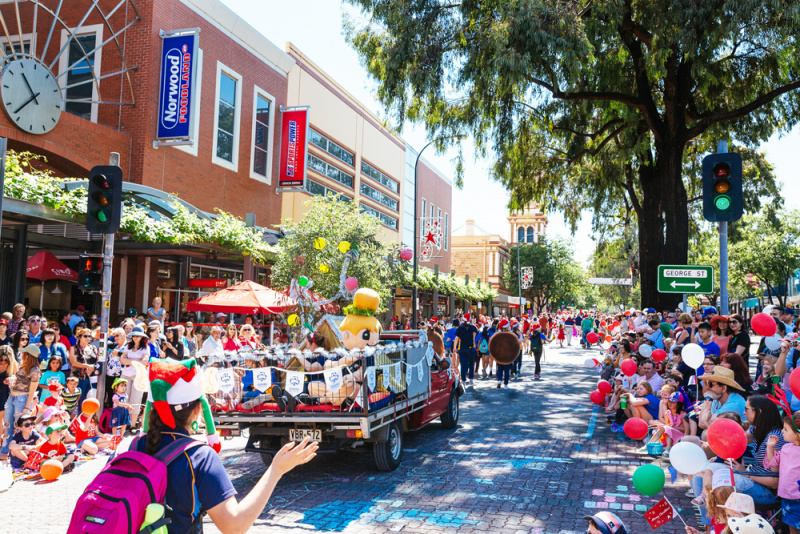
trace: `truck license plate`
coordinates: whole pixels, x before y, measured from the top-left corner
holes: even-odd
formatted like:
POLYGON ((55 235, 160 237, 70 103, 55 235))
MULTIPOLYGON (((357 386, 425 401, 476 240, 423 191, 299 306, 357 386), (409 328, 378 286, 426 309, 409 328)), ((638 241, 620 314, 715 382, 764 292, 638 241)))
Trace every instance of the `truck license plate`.
POLYGON ((310 430, 290 429, 289 434, 289 439, 292 441, 299 442, 309 437, 310 441, 316 441, 318 442, 322 440, 322 430, 310 430))

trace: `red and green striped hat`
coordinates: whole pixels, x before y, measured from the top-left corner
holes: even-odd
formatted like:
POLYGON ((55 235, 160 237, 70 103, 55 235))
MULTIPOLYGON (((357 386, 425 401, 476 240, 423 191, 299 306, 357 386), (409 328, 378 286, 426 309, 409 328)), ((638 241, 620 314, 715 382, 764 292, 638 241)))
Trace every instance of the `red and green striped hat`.
POLYGON ((201 379, 196 366, 196 361, 192 359, 178 361, 168 360, 152 360, 149 367, 149 374, 151 401, 163 423, 175 429, 175 422, 170 406, 178 406, 190 403, 200 398, 203 394, 201 379))

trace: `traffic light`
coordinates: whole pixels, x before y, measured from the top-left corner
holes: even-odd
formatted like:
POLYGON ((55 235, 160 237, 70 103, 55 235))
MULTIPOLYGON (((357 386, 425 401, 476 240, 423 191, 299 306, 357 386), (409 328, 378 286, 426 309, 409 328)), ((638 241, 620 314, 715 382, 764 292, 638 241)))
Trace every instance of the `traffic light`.
POLYGON ((105 234, 113 234, 119 230, 121 217, 122 171, 118 166, 96 166, 90 171, 88 193, 86 220, 86 228, 90 233, 105 234))
POLYGON ((742 165, 741 156, 736 153, 718 153, 707 156, 703 159, 702 175, 703 185, 703 215, 706 220, 713 222, 728 222, 735 221, 741 218, 743 214, 742 175, 742 165))
POLYGON ((104 266, 102 257, 97 257, 82 255, 79 258, 79 272, 78 285, 80 289, 91 291, 96 291, 102 289, 102 275, 104 266))

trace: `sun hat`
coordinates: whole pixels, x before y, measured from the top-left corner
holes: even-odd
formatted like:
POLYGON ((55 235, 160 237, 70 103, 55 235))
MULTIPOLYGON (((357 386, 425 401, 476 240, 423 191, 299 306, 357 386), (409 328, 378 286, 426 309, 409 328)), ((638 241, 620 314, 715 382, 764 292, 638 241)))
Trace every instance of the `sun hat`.
POLYGON ((728 323, 729 321, 729 316, 725 315, 718 315, 712 318, 711 317, 710 323, 711 327, 715 330, 719 327, 719 323, 722 322, 728 323))
POLYGON ((713 367, 713 374, 708 376, 704 375, 698 378, 701 380, 719 382, 744 392, 744 389, 735 381, 733 370, 718 365, 713 367))
POLYGON ((50 382, 48 385, 48 390, 51 392, 55 392, 59 391, 63 389, 63 385, 61 383, 57 382, 50 382))
POLYGON ((53 424, 55 425, 48 425, 45 430, 45 433, 48 437, 55 431, 65 430, 69 427, 65 424, 57 424, 59 425, 53 424))
POLYGON ((615 514, 607 511, 602 511, 592 516, 584 516, 584 519, 592 521, 597 529, 603 534, 628 534, 624 524, 615 514))
POLYGON ((131 332, 126 335, 127 340, 128 339, 132 339, 134 337, 147 337, 147 335, 144 330, 139 326, 134 326, 134 327, 131 332))
POLYGON ((118 384, 123 383, 127 384, 128 382, 128 380, 120 377, 116 377, 112 384, 112 389, 114 389, 116 388, 118 384))
POLYGON ((729 496, 724 505, 724 508, 747 515, 755 513, 755 505, 752 497, 743 493, 735 492, 729 496))
POLYGON ((738 534, 774 534, 774 531, 768 522, 758 515, 754 513, 741 518, 732 518, 728 520, 728 525, 732 531, 738 534))
POLYGON ((721 469, 714 472, 713 474, 711 488, 712 486, 712 491, 720 487, 724 487, 733 486, 732 473, 730 469, 721 469))
POLYGON ((38 358, 40 355, 40 350, 38 346, 34 345, 28 345, 21 349, 20 348, 20 352, 23 352, 38 358))
POLYGON ((56 415, 64 411, 55 406, 50 406, 46 409, 45 409, 42 415, 42 421, 47 421, 56 415))

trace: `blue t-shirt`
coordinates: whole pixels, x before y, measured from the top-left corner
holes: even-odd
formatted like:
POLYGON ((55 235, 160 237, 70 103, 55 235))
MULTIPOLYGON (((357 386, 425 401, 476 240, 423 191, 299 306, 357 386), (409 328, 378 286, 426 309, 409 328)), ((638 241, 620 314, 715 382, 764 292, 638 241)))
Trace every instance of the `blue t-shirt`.
POLYGON ((449 349, 453 348, 455 338, 455 334, 457 329, 456 327, 452 327, 445 332, 444 341, 443 339, 445 348, 449 349))
POLYGON ((60 371, 53 372, 48 370, 42 373, 40 379, 40 384, 44 386, 41 392, 40 398, 40 402, 42 402, 51 396, 48 386, 50 382, 55 381, 59 383, 63 386, 66 386, 66 378, 64 373, 60 371))
MULTIPOLYGON (((181 533, 193 534, 201 532, 199 522, 195 529, 190 530, 190 526, 199 513, 210 509, 237 494, 217 453, 211 448, 204 445, 187 451, 168 466, 167 476, 168 480, 165 498, 165 504, 169 507, 165 515, 173 521, 167 528, 169 533, 181 533)), ((161 447, 165 446, 176 439, 189 436, 184 430, 176 430, 172 432, 161 432, 161 447)), ((139 440, 138 450, 143 451, 146 446, 146 436, 139 440)))
POLYGON ((659 414, 659 410, 660 400, 656 395, 652 394, 647 394, 644 398, 650 402, 644 406, 645 407, 653 419, 658 419, 659 414))
POLYGON ((718 400, 714 400, 712 404, 712 414, 718 415, 718 414, 726 412, 733 412, 738 414, 744 420, 744 414, 746 406, 746 402, 744 398, 737 393, 730 393, 728 398, 725 404, 721 404, 718 400))
POLYGON ((664 347, 663 342, 664 336, 660 329, 656 329, 652 334, 645 334, 645 338, 653 342, 656 348, 663 350, 664 347))
POLYGON ((703 349, 705 356, 713 355, 719 357, 720 355, 720 350, 718 344, 711 340, 708 344, 704 344, 698 339, 698 345, 703 349))

